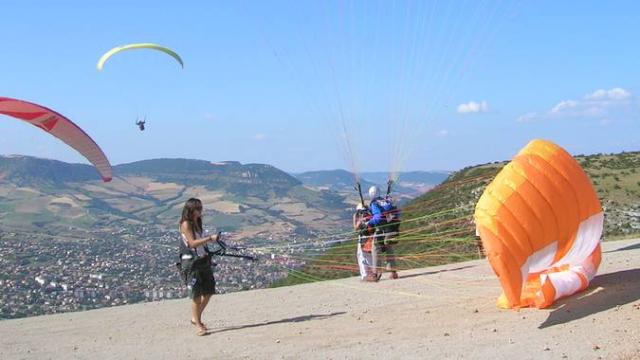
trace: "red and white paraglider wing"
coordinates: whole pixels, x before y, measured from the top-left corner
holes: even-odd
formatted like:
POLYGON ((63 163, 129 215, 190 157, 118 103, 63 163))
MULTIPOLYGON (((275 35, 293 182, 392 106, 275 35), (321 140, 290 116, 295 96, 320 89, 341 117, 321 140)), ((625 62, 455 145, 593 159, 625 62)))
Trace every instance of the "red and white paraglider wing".
POLYGON ((97 144, 79 127, 70 120, 62 115, 54 111, 42 106, 24 101, 4 97, 0 97, 0 114, 16 118, 32 124, 63 141, 65 143, 76 150, 95 166, 103 180, 108 183, 112 178, 112 168, 106 156, 97 144))

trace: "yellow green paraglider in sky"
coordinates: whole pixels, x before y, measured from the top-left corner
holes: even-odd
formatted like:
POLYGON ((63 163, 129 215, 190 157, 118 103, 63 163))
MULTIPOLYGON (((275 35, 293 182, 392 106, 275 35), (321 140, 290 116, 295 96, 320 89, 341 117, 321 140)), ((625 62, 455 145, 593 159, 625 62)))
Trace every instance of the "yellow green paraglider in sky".
POLYGON ((163 52, 172 57, 184 68, 184 64, 180 56, 174 51, 169 48, 157 44, 151 43, 135 43, 116 47, 106 52, 99 60, 97 64, 97 68, 100 72, 103 68, 105 63, 109 59, 114 55, 123 51, 129 50, 140 49, 150 49, 159 51, 163 52))

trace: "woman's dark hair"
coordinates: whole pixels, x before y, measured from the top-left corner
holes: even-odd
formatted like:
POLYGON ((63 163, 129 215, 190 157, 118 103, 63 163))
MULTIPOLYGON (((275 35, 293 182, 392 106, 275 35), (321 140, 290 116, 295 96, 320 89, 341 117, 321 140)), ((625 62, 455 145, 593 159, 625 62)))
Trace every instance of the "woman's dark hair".
POLYGON ((202 212, 202 203, 199 199, 195 198, 191 198, 186 201, 183 209, 179 226, 182 226, 182 223, 186 221, 188 224, 194 238, 196 237, 196 233, 202 234, 202 220, 200 216, 194 224, 193 217, 193 212, 196 210, 202 212))

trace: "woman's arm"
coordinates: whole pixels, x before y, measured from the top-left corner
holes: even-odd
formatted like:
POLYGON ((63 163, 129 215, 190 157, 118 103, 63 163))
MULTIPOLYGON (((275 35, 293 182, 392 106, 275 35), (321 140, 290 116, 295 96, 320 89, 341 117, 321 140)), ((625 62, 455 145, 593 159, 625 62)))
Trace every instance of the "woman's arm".
POLYGON ((199 246, 203 245, 209 242, 217 240, 217 235, 215 238, 213 235, 200 239, 195 239, 193 234, 188 224, 185 220, 180 226, 182 234, 184 234, 187 241, 188 248, 195 248, 199 246))

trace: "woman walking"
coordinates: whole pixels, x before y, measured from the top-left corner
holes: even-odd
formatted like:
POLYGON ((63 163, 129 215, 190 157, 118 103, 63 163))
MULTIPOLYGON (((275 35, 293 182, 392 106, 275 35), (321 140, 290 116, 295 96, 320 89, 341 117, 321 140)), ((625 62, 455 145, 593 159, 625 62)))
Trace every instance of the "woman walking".
POLYGON ((189 291, 189 296, 192 300, 192 314, 191 323, 197 327, 197 335, 201 336, 206 334, 208 329, 202 321, 202 314, 210 299, 211 295, 215 294, 215 281, 211 265, 211 258, 204 245, 218 240, 218 236, 213 236, 203 237, 202 216, 202 204, 200 200, 195 198, 191 198, 185 203, 179 225, 181 237, 180 246, 181 268, 183 280, 186 284, 189 291))

